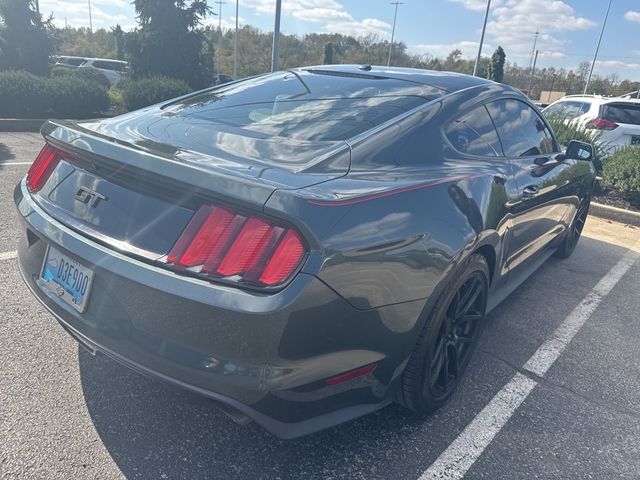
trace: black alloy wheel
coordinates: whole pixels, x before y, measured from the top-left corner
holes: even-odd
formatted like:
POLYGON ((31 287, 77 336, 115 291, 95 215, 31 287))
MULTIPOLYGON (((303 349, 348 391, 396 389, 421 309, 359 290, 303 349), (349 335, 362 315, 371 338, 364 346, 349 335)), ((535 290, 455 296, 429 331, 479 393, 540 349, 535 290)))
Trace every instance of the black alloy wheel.
POLYGON ((587 196, 582 199, 579 204, 574 218, 568 229, 562 244, 560 246, 556 251, 556 256, 560 258, 567 258, 572 254, 579 241, 587 219, 590 205, 590 197, 587 196))
POLYGON ((481 332, 486 309, 489 283, 489 269, 485 258, 478 254, 472 254, 452 276, 451 282, 439 298, 426 322, 403 375, 397 398, 400 403, 416 412, 431 412, 443 405, 451 395, 459 383, 469 363, 481 332))

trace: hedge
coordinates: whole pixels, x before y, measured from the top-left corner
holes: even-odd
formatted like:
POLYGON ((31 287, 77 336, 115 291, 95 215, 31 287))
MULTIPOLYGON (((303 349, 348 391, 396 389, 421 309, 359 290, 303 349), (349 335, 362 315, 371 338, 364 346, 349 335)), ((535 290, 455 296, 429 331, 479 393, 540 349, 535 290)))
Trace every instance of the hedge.
POLYGON ((603 182, 606 187, 612 188, 626 195, 635 206, 640 207, 640 147, 636 146, 631 146, 616 152, 605 161, 603 167, 603 182))
POLYGON ((109 89, 111 85, 105 74, 98 69, 91 67, 74 68, 59 66, 53 66, 50 71, 50 75, 53 77, 67 77, 71 76, 87 80, 95 81, 105 89, 109 89))
POLYGON ((187 94, 191 92, 192 88, 184 81, 162 76, 153 76, 136 80, 130 79, 126 79, 120 82, 117 87, 122 93, 125 108, 128 110, 133 110, 141 108, 187 94))
POLYGON ((107 110, 109 106, 109 97, 106 89, 94 80, 90 80, 76 75, 49 77, 39 77, 23 71, 0 71, 0 117, 37 118, 57 117, 55 118, 87 117, 98 114, 107 110))

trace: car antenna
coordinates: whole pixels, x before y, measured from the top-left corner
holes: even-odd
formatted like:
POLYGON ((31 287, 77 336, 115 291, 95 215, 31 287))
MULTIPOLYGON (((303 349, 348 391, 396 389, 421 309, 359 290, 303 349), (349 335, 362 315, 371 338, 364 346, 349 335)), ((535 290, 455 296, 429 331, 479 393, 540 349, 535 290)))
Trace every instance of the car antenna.
POLYGON ((363 64, 359 66, 358 69, 365 71, 371 71, 372 67, 370 64, 363 64))

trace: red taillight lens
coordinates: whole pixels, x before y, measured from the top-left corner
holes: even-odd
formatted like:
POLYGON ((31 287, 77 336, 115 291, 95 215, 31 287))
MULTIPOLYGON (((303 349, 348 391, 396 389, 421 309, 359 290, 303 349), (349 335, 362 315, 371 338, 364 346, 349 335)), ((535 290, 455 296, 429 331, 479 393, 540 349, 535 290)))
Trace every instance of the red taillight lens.
POLYGON ((612 130, 618 127, 618 124, 610 120, 600 117, 598 117, 587 124, 591 128, 601 130, 612 130))
POLYGON ((33 193, 37 192, 42 188, 62 157, 62 152, 48 144, 46 144, 42 149, 29 169, 27 175, 26 182, 28 190, 33 193))
POLYGON ((203 206, 196 213, 171 250, 167 258, 167 262, 178 268, 188 268, 192 271, 208 278, 216 277, 239 283, 246 283, 265 287, 280 285, 287 281, 302 261, 305 251, 300 235, 293 230, 285 227, 274 225, 261 218, 239 214, 225 208, 214 206, 203 206))

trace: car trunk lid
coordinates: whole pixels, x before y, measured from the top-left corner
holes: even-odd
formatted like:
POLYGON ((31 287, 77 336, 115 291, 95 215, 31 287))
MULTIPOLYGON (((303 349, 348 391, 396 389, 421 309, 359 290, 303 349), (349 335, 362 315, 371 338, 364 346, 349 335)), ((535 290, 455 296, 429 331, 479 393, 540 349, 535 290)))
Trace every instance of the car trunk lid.
POLYGON ((60 162, 42 190, 34 195, 44 209, 65 224, 85 234, 120 250, 153 259, 166 255, 197 209, 205 203, 231 204, 236 208, 262 212, 264 204, 276 189, 293 189, 302 188, 343 176, 349 170, 350 152, 346 142, 301 142, 275 138, 251 138, 238 132, 207 128, 206 122, 192 121, 150 114, 147 108, 146 115, 132 114, 101 121, 71 122, 47 122, 41 129, 47 141, 69 154, 60 162))

